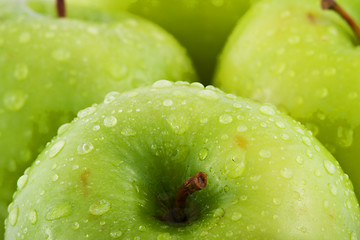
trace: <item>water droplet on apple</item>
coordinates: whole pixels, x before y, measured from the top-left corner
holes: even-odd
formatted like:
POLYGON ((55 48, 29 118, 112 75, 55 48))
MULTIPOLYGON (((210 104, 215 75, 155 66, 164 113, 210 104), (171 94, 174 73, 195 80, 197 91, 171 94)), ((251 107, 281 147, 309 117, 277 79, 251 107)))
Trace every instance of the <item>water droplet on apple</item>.
POLYGON ((353 138, 354 132, 352 128, 344 126, 339 126, 337 130, 337 137, 338 137, 337 141, 339 146, 344 147, 349 147, 351 146, 353 142, 353 138))
POLYGON ((253 182, 256 182, 260 180, 261 179, 261 175, 252 175, 254 176, 250 176, 250 180, 253 182))
POLYGON ((57 203, 48 209, 47 212, 46 216, 46 220, 50 221, 60 219, 71 215, 72 213, 72 207, 70 203, 68 202, 61 202, 57 203))
POLYGON ((337 72, 336 68, 329 68, 324 70, 324 75, 327 76, 334 76, 337 72))
POLYGON ((328 209, 329 205, 329 203, 326 199, 325 201, 324 199, 323 204, 324 209, 328 209))
POLYGON ((171 240, 172 237, 171 237, 170 233, 162 233, 157 236, 157 240, 171 240))
POLYGON ((209 100, 211 101, 219 99, 219 95, 215 92, 211 90, 206 89, 199 91, 197 94, 197 96, 205 100, 209 100))
POLYGON ((235 102, 233 105, 233 107, 238 109, 242 108, 242 104, 239 102, 235 102))
POLYGON ((59 135, 62 135, 64 133, 70 128, 71 124, 70 123, 66 123, 62 125, 58 128, 57 134, 59 135))
POLYGON ((302 141, 305 145, 310 146, 312 145, 312 140, 307 136, 303 136, 302 139, 302 141))
POLYGON ((280 205, 281 204, 281 200, 277 198, 273 198, 273 203, 276 205, 280 205))
POLYGON ((108 116, 104 118, 104 126, 108 127, 112 127, 116 125, 117 123, 117 118, 113 116, 108 116))
POLYGON ((322 175, 321 174, 320 170, 316 169, 314 172, 314 175, 318 177, 322 175))
POLYGON ((274 123, 276 124, 275 125, 280 128, 283 129, 285 128, 285 124, 283 122, 279 121, 278 121, 274 123))
POLYGON ((359 95, 357 92, 350 92, 348 95, 348 99, 353 100, 357 99, 359 95))
POLYGON ((315 91, 315 96, 320 99, 326 98, 328 95, 328 89, 324 88, 322 88, 315 91))
POLYGON ((166 80, 159 80, 157 81, 152 84, 152 88, 159 89, 165 88, 169 88, 173 86, 174 84, 173 82, 166 80))
POLYGON ((139 227, 139 231, 144 232, 147 230, 145 226, 141 225, 139 227))
POLYGON ((102 215, 106 213, 110 210, 111 206, 111 203, 108 201, 104 199, 100 199, 102 200, 97 201, 90 206, 89 211, 90 214, 98 216, 102 215))
POLYGON ((94 106, 90 106, 92 107, 89 107, 79 111, 77 115, 79 118, 83 118, 92 114, 96 111, 96 107, 94 106))
POLYGON ((10 110, 11 111, 19 111, 25 104, 27 100, 28 96, 28 95, 24 93, 20 90, 17 90, 13 91, 9 91, 4 94, 3 102, 6 109, 10 110))
POLYGON ((350 236, 350 240, 358 240, 357 235, 355 232, 352 232, 350 236))
POLYGON ((87 32, 93 35, 97 35, 99 33, 99 29, 98 28, 93 26, 89 26, 88 28, 87 26, 87 32))
POLYGON ((130 128, 124 128, 123 130, 122 128, 121 134, 125 136, 135 136, 137 132, 134 130, 130 128))
POLYGON ((52 182, 53 180, 54 182, 58 180, 59 176, 56 174, 54 174, 52 178, 52 182))
POLYGON ((17 184, 18 189, 21 190, 24 188, 28 181, 28 176, 29 175, 25 174, 23 175, 18 179, 17 184))
POLYGON ((64 141, 66 140, 60 140, 57 142, 49 149, 48 154, 49 158, 52 158, 59 154, 63 148, 66 142, 64 141))
POLYGON ((337 195, 337 188, 334 184, 330 183, 329 184, 329 189, 330 191, 334 196, 337 195))
POLYGON ((231 219, 233 221, 237 221, 241 219, 242 218, 242 214, 239 212, 233 212, 231 219))
POLYGON ((289 18, 291 15, 292 14, 291 11, 287 10, 283 11, 282 11, 280 15, 281 18, 286 19, 284 18, 289 18))
POLYGON ((116 239, 121 237, 123 233, 121 232, 123 231, 114 231, 110 232, 110 237, 116 239))
POLYGON ((229 157, 225 163, 225 168, 224 170, 226 174, 229 178, 239 178, 243 173, 244 172, 246 163, 245 159, 246 158, 242 155, 238 156, 234 156, 230 158, 229 157))
POLYGON ((226 237, 233 237, 234 233, 230 230, 231 231, 226 232, 226 235, 225 233, 226 237))
POLYGON ((212 4, 216 7, 222 7, 224 5, 225 1, 223 0, 211 0, 212 4))
POLYGON ((124 65, 120 66, 116 65, 113 65, 109 67, 108 71, 111 77, 115 79, 113 80, 117 80, 119 81, 125 78, 126 78, 129 73, 128 67, 124 65))
POLYGON ((291 169, 285 168, 284 168, 280 170, 280 174, 283 178, 287 179, 291 179, 293 177, 293 173, 291 169))
POLYGON ((290 36, 288 39, 288 43, 292 45, 298 44, 299 43, 301 39, 300 36, 290 36))
POLYGON ((93 131, 97 131, 100 130, 100 125, 94 125, 92 129, 93 131))
POLYGON ((246 132, 248 129, 249 128, 245 125, 240 125, 237 127, 237 131, 240 132, 246 132))
POLYGON ((57 49, 52 52, 52 57, 56 60, 61 62, 64 61, 69 60, 71 56, 71 54, 68 50, 61 48, 57 49))
POLYGON ((199 153, 199 159, 202 161, 206 159, 208 155, 208 149, 204 148, 200 150, 199 153))
POLYGON ((30 41, 31 37, 30 33, 28 32, 24 32, 22 33, 21 33, 18 39, 19 43, 26 43, 30 41))
POLYGON ((176 114, 172 114, 166 118, 166 120, 175 134, 180 135, 184 134, 188 129, 189 127, 189 121, 187 117, 183 115, 176 114))
POLYGON ((19 213, 19 209, 18 206, 14 206, 12 210, 10 212, 8 217, 10 225, 15 226, 17 222, 19 213))
POLYGON ((94 147, 93 146, 91 143, 82 143, 84 144, 80 144, 77 149, 78 153, 82 155, 85 154, 86 154, 92 151, 94 147))
POLYGON ((271 156, 271 151, 264 149, 263 149, 259 151, 259 155, 263 158, 270 158, 271 156))
POLYGON ((223 217, 225 214, 225 210, 222 208, 217 208, 214 212, 213 217, 218 218, 223 217))
POLYGON ((328 160, 324 160, 323 163, 326 170, 329 174, 334 174, 336 169, 335 165, 330 161, 328 160))
POLYGON ((14 75, 14 77, 18 80, 23 80, 27 78, 29 70, 28 71, 28 66, 25 64, 17 64, 15 68, 14 75))
POLYGON ((31 224, 34 225, 37 223, 37 214, 36 210, 34 210, 30 212, 28 216, 28 218, 31 224))
POLYGON ((223 114, 219 117, 219 122, 223 124, 228 124, 232 122, 233 120, 232 116, 229 114, 225 114, 227 113, 223 114))
POLYGON ((256 226, 254 225, 248 225, 247 228, 248 231, 251 232, 255 230, 256 228, 256 226))
POLYGON ((173 101, 170 99, 166 99, 163 101, 163 105, 168 107, 169 106, 173 105, 173 101))
POLYGON ((72 225, 72 229, 75 230, 79 229, 80 228, 80 224, 78 222, 74 222, 72 225))
POLYGON ((200 89, 204 89, 204 85, 202 83, 198 82, 194 82, 190 84, 191 87, 200 89))
POLYGON ((51 31, 49 31, 44 34, 45 38, 49 38, 48 39, 55 37, 55 33, 51 31))

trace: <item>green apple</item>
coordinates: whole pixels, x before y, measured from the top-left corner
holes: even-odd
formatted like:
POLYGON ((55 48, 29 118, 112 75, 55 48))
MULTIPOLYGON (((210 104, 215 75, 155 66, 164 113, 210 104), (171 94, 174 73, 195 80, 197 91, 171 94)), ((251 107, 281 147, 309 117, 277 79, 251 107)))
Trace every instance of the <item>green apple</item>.
POLYGON ((65 19, 61 20, 40 16, 12 18, 0 21, 0 182, 0 221, 4 220, 7 213, 6 208, 16 187, 16 180, 31 163, 43 147, 56 133, 57 128, 62 124, 71 120, 79 110, 103 99, 106 93, 113 90, 122 91, 153 84, 153 79, 166 78, 174 80, 192 80, 196 79, 191 63, 184 50, 174 38, 156 26, 144 20, 124 13, 116 22, 105 24, 94 21, 85 22, 78 20, 65 19))
POLYGON ((18 189, 9 208, 9 216, 6 222, 6 239, 111 239, 115 238, 128 239, 291 239, 303 240, 316 239, 342 240, 357 239, 360 235, 360 211, 351 183, 331 154, 299 123, 282 114, 271 105, 263 105, 222 92, 211 86, 204 88, 200 83, 173 82, 162 80, 154 83, 152 87, 136 89, 122 94, 111 92, 106 96, 104 102, 84 109, 72 123, 61 126, 58 131, 58 136, 51 141, 33 164, 18 180, 18 189), (198 180, 200 189, 207 185, 204 189, 189 196, 195 189, 198 180))
MULTIPOLYGON (((175 36, 179 40, 181 44, 187 48, 202 81, 208 84, 212 79, 217 57, 224 45, 228 36, 238 20, 246 11, 254 0, 173 0, 109 0, 67 0, 69 7, 69 14, 76 16, 78 12, 77 8, 86 8, 101 9, 109 13, 114 13, 125 10, 146 18, 158 24, 175 36), (74 10, 71 14, 72 9, 74 10)), ((49 12, 47 9, 53 9, 53 0, 27 0, 27 3, 34 8, 49 12)))
MULTIPOLYGON (((320 1, 280 1, 272 0, 262 2, 254 6, 240 22, 229 39, 220 59, 214 84, 224 90, 254 99, 263 102, 271 102, 307 126, 334 155, 353 182, 358 197, 360 200, 360 115, 359 111, 360 107, 360 50, 358 41, 352 30, 344 20, 337 13, 321 10, 320 1)), ((360 8, 356 13, 350 4, 342 4, 360 22, 360 8)), ((360 1, 353 1, 354 5, 360 6, 360 1)))

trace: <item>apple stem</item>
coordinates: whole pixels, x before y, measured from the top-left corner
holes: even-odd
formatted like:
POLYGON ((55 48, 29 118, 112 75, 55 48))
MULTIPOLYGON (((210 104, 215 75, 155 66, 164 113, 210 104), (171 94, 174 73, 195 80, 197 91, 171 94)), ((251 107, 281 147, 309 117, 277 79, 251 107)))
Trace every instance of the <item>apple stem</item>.
POLYGON ((181 186, 178 190, 175 204, 175 208, 173 209, 172 216, 174 221, 177 222, 184 222, 188 219, 187 218, 185 211, 186 205, 186 198, 195 192, 201 190, 206 187, 207 181, 207 175, 203 172, 198 172, 198 173, 194 175, 194 176, 187 179, 181 186))
POLYGON ((321 5, 322 9, 326 10, 331 9, 329 10, 333 10, 339 14, 350 26, 353 30, 359 41, 360 41, 360 30, 359 26, 349 14, 334 0, 321 0, 321 5))
POLYGON ((65 18, 66 16, 66 7, 65 0, 56 0, 56 7, 59 19, 60 18, 65 18))

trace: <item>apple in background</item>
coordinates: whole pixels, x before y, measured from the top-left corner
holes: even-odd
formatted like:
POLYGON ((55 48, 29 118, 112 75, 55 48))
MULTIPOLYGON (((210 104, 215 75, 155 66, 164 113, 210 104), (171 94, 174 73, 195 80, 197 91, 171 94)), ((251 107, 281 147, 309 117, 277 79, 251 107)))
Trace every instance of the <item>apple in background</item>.
MULTIPOLYGON (((320 1, 283 1, 269 0, 255 5, 239 23, 230 38, 221 56, 215 77, 214 84, 224 90, 260 101, 273 103, 312 130, 314 134, 333 154, 353 182, 355 191, 360 199, 360 81, 360 55, 359 40, 344 19, 334 12, 321 10, 320 1)), ((360 23, 360 11, 354 12, 351 4, 343 4, 343 8, 349 10, 350 15, 356 17, 360 23)), ((360 1, 353 1, 354 5, 360 6, 360 1)))
POLYGON ((32 162, 44 146, 56 133, 57 128, 62 124, 71 120, 79 110, 103 99, 106 93, 113 90, 120 92, 138 87, 152 84, 154 79, 165 78, 176 80, 187 79, 194 82, 196 77, 190 61, 185 51, 174 38, 158 27, 144 20, 122 12, 118 17, 118 22, 104 24, 95 21, 87 22, 71 19, 59 19, 41 16, 24 17, 4 19, 0 23, 0 181, 0 222, 4 220, 7 214, 6 208, 16 187, 16 180, 32 162))
MULTIPOLYGON (((202 82, 209 84, 213 76, 216 63, 217 57, 224 45, 228 36, 231 32, 239 18, 244 14, 254 0, 194 0, 190 1, 186 0, 171 1, 167 0, 161 0, 157 1, 151 0, 73 0, 68 0, 69 6, 73 6, 74 11, 68 15, 76 16, 78 12, 75 7, 82 8, 87 8, 102 9, 107 12, 112 14, 125 10, 146 18, 158 24, 175 36, 184 47, 188 49, 190 56, 193 60, 202 82)), ((53 0, 27 0, 27 4, 32 7, 47 12, 52 8, 53 4, 53 0)))
POLYGON ((211 86, 205 88, 199 83, 173 82, 162 80, 147 88, 142 88, 121 94, 114 92, 109 93, 102 104, 92 106, 80 111, 74 122, 59 127, 58 136, 51 141, 33 164, 18 181, 18 189, 9 208, 9 216, 6 222, 6 239, 111 239, 115 238, 128 239, 299 239, 357 239, 360 235, 360 211, 351 183, 331 154, 299 123, 282 114, 271 105, 263 105, 222 92, 211 86))

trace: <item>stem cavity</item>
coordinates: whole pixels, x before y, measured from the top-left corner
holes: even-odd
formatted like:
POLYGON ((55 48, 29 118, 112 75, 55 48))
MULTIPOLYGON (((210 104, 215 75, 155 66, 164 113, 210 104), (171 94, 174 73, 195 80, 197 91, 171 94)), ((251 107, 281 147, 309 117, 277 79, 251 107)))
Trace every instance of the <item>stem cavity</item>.
POLYGON ((176 199, 175 206, 172 212, 172 217, 175 222, 184 222, 188 219, 187 218, 185 210, 186 206, 186 199, 192 194, 197 191, 201 190, 205 188, 207 184, 207 175, 203 172, 198 172, 197 174, 192 177, 188 178, 181 186, 178 190, 176 199))

